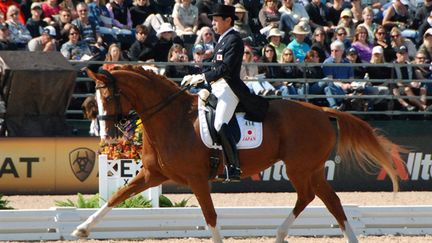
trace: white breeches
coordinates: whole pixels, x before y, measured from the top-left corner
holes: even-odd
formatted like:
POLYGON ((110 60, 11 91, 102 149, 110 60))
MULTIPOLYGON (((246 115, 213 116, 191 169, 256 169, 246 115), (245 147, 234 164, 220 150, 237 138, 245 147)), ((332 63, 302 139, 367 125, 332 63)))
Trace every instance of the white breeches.
POLYGON ((218 98, 218 102, 216 107, 216 111, 214 125, 215 129, 219 132, 222 125, 227 124, 233 115, 235 111, 236 107, 239 102, 239 100, 232 90, 228 85, 225 80, 222 79, 213 84, 212 85, 212 93, 218 98))

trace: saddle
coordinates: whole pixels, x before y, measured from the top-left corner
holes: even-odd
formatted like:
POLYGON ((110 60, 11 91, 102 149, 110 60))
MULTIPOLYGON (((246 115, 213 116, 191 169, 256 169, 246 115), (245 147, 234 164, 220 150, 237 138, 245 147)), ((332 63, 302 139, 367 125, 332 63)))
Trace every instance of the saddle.
MULTIPOLYGON (((222 147, 220 144, 220 139, 218 133, 214 127, 215 113, 216 113, 217 97, 211 94, 208 90, 204 89, 199 92, 198 110, 198 114, 200 126, 200 133, 202 141, 211 151, 210 160, 210 165, 211 169, 209 177, 211 179, 215 177, 220 163, 221 151, 222 147)), ((262 141, 262 123, 250 121, 244 118, 245 114, 240 104, 238 105, 233 116, 228 123, 228 130, 233 136, 237 144, 237 149, 252 149, 261 145, 262 141)))

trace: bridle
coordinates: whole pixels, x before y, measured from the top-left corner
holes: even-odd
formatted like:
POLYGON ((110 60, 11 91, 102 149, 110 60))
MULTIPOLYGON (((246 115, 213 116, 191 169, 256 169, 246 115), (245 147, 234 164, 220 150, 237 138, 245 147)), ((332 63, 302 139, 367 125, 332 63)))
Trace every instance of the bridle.
MULTIPOLYGON (((112 88, 114 93, 106 98, 107 102, 115 101, 115 114, 111 115, 98 115, 97 119, 106 121, 108 120, 114 122, 114 126, 124 135, 135 129, 139 125, 149 120, 166 107, 181 94, 188 89, 188 87, 184 87, 171 95, 145 110, 144 113, 149 113, 142 117, 146 117, 138 124, 128 124, 128 121, 133 120, 137 120, 138 115, 135 111, 125 116, 122 113, 121 107, 120 98, 122 94, 120 89, 118 89, 116 82, 117 82, 116 78, 108 71, 103 69, 98 72, 106 76, 109 82, 107 82, 102 85, 96 85, 95 89, 112 88)), ((128 97, 124 96, 126 99, 128 97)))

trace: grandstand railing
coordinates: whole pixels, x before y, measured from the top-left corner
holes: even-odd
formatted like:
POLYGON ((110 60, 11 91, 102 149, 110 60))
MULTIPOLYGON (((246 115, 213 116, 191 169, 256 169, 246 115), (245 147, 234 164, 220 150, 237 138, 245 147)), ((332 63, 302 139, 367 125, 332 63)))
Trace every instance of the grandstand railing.
MULTIPOLYGON (((397 102, 397 98, 410 99, 419 99, 421 96, 403 96, 393 95, 391 91, 389 95, 365 95, 361 94, 339 95, 328 96, 323 94, 319 95, 309 94, 307 89, 305 89, 305 94, 299 95, 277 96, 268 96, 265 98, 276 99, 289 99, 309 101, 313 99, 324 99, 330 97, 347 100, 354 99, 383 99, 392 102, 397 102)), ((284 64, 276 63, 264 63, 256 62, 245 64, 246 65, 267 66, 295 66, 302 69, 304 68, 316 66, 322 67, 327 66, 337 66, 366 67, 370 66, 391 68, 392 69, 400 68, 405 66, 410 67, 422 67, 432 71, 432 65, 428 64, 405 64, 385 63, 381 64, 361 63, 337 64, 331 63, 327 64, 319 63, 288 63, 284 64)), ((136 62, 124 61, 114 62, 92 61, 83 62, 81 61, 71 61, 72 65, 76 66, 78 71, 89 65, 102 65, 105 63, 153 66, 158 68, 163 75, 166 66, 192 66, 197 64, 190 62, 136 62)), ((384 115, 388 116, 409 115, 430 115, 432 112, 422 111, 413 111, 393 110, 368 111, 346 110, 351 113, 362 115, 384 115)), ((377 83, 396 84, 397 82, 408 83, 414 81, 419 81, 432 87, 432 79, 426 79, 422 80, 410 79, 401 80, 394 78, 388 79, 339 79, 336 81, 349 82, 358 81, 356 82, 366 81, 372 83, 377 83)), ((277 79, 266 79, 266 81, 273 82, 289 82, 307 85, 314 82, 323 81, 323 79, 309 79, 305 77, 294 79, 279 78, 277 79)), ((82 115, 82 110, 70 106, 66 113, 68 115, 82 115)), ((83 99, 93 93, 74 93, 72 98, 79 99, 83 99)), ((78 77, 75 82, 92 82, 91 78, 83 77, 78 77)), ((429 90, 425 100, 429 101, 432 100, 432 90, 429 90)), ((182 78, 171 78, 173 81, 180 82, 182 78)), ((211 63, 205 63, 201 66, 211 66, 211 63)), ((325 79, 326 82, 335 82, 331 79, 325 79)), ((246 81, 259 81, 255 79, 246 81)))

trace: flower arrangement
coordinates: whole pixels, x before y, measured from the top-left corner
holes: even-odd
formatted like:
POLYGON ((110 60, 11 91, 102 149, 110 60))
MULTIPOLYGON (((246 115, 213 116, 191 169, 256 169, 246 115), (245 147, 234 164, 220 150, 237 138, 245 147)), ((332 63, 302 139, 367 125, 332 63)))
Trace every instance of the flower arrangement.
POLYGON ((109 160, 122 159, 129 159, 140 160, 142 151, 142 143, 143 127, 140 120, 137 120, 135 123, 133 134, 124 134, 122 138, 112 139, 108 141, 102 141, 100 144, 99 154, 106 154, 109 160))

